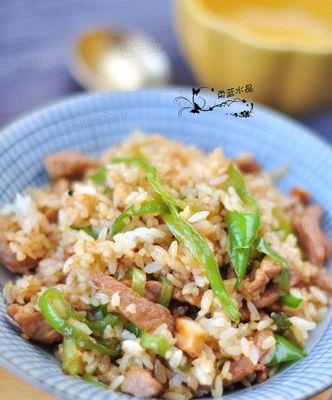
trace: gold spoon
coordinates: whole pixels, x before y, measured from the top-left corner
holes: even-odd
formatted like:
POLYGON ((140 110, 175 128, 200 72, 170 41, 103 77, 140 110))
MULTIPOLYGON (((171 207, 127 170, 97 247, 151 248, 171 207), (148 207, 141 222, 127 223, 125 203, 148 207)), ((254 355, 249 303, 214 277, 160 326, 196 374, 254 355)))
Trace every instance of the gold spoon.
POLYGON ((168 83, 171 75, 171 64, 168 56, 161 46, 154 40, 147 36, 134 34, 123 35, 109 30, 95 30, 84 34, 78 39, 75 45, 73 54, 71 58, 69 67, 71 75, 84 89, 95 91, 118 90, 133 90, 148 86, 160 86, 168 83))

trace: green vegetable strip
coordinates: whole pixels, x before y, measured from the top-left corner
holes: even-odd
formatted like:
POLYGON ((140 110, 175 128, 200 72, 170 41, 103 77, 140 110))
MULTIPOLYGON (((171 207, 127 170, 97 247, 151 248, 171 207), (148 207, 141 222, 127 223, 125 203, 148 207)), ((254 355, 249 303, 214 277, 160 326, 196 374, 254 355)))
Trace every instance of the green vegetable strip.
POLYGON ((62 363, 63 368, 66 373, 73 376, 82 373, 84 367, 81 353, 76 344, 74 340, 65 337, 63 341, 63 345, 61 357, 62 363))
POLYGON ((282 333, 282 335, 283 337, 287 339, 298 347, 302 349, 304 348, 303 345, 304 344, 299 343, 292 330, 290 329, 286 330, 282 333))
POLYGON ((125 327, 126 331, 127 330, 133 334, 137 337, 140 337, 143 331, 134 324, 130 322, 127 322, 124 327, 125 327))
POLYGON ((120 232, 125 228, 126 224, 126 219, 129 217, 138 216, 142 216, 150 214, 159 214, 167 211, 166 205, 159 201, 154 200, 150 201, 146 201, 142 203, 138 206, 131 206, 121 213, 116 219, 111 229, 111 236, 112 236, 120 232))
POLYGON ((301 305, 302 301, 302 299, 300 298, 298 298, 289 293, 288 294, 281 296, 279 300, 280 303, 291 308, 297 308, 301 305))
POLYGON ((220 360, 216 360, 215 365, 215 367, 217 371, 220 370, 227 360, 228 359, 218 359, 220 360))
POLYGON ((145 291, 146 277, 146 273, 142 270, 138 268, 133 268, 132 271, 132 282, 131 286, 134 291, 142 296, 143 296, 145 291))
POLYGON ((286 267, 288 266, 288 263, 286 259, 278 254, 267 242, 264 238, 260 238, 257 245, 257 250, 262 253, 268 256, 277 264, 286 267))
POLYGON ((158 299, 158 303, 162 305, 167 308, 168 308, 172 295, 173 290, 173 286, 170 282, 168 278, 165 276, 164 276, 160 279, 162 279, 162 289, 158 299))
POLYGON ((86 226, 79 229, 81 229, 89 235, 94 239, 97 240, 98 238, 98 234, 93 228, 91 225, 86 226))
POLYGON ((85 373, 82 378, 86 381, 90 383, 94 384, 101 387, 105 389, 110 389, 110 387, 105 384, 101 382, 95 377, 93 375, 89 374, 85 373))
POLYGON ((236 248, 232 243, 232 238, 231 240, 232 235, 229 230, 229 243, 230 251, 229 253, 231 261, 237 277, 237 281, 235 287, 236 288, 238 288, 244 276, 248 266, 251 252, 251 249, 247 248, 236 248))
MULTIPOLYGON (((108 309, 107 304, 101 304, 103 305, 99 305, 94 311, 93 315, 95 319, 100 320, 107 316, 109 313, 108 314, 108 309)), ((113 314, 117 316, 119 315, 117 314, 113 314)))
POLYGON ((124 163, 130 166, 138 166, 142 168, 146 174, 146 177, 156 194, 160 196, 163 201, 181 209, 185 208, 185 203, 181 200, 177 198, 167 189, 162 181, 158 179, 155 168, 147 162, 144 158, 140 157, 127 158, 129 159, 121 158, 115 159, 110 163, 124 163))
POLYGON ((281 295, 285 295, 289 289, 291 280, 291 271, 289 267, 287 267, 281 271, 279 283, 280 291, 281 295))
MULTIPOLYGON (((146 332, 141 332, 140 337, 140 343, 143 348, 150 351, 154 353, 165 359, 166 359, 166 353, 170 350, 176 351, 176 349, 168 340, 163 337, 150 334, 146 332)), ((183 372, 188 373, 190 366, 190 362, 186 359, 184 363, 176 368, 183 372)))
POLYGON ((121 321, 121 317, 119 315, 113 314, 110 313, 101 319, 92 321, 87 321, 87 324, 92 331, 95 332, 99 333, 103 333, 108 325, 109 325, 113 328, 118 325, 121 321))
POLYGON ((104 339, 100 339, 100 343, 105 346, 109 349, 111 353, 111 357, 116 358, 118 358, 121 354, 121 345, 118 339, 114 337, 110 338, 104 339))
POLYGON ((161 357, 165 358, 167 351, 173 346, 164 337, 152 335, 148 333, 144 332, 143 331, 140 337, 140 341, 141 345, 144 349, 149 350, 156 354, 160 355, 161 357))
MULTIPOLYGON (((165 359, 166 359, 166 355, 169 350, 175 351, 176 349, 167 339, 163 337, 150 334, 146 332, 140 332, 140 343, 142 347, 146 350, 150 351, 155 354, 156 354, 165 359)), ((176 368, 183 372, 187 373, 190 368, 190 362, 185 358, 185 362, 181 365, 176 368)))
POLYGON ((273 366, 282 363, 286 362, 297 361, 305 357, 306 353, 301 349, 284 337, 280 335, 275 335, 276 343, 276 349, 274 355, 272 359, 268 365, 273 366))
MULTIPOLYGON (((78 346, 86 350, 96 350, 105 355, 112 356, 112 351, 105 346, 101 344, 94 342, 92 338, 78 328, 69 324, 69 320, 79 316, 79 314, 73 310, 68 302, 64 298, 60 291, 54 288, 48 288, 40 297, 39 302, 39 306, 47 323, 54 329, 62 335, 75 341, 78 346)), ((83 321, 81 316, 75 319, 83 321)))
POLYGON ((143 348, 161 356, 161 357, 165 358, 166 353, 169 349, 173 347, 168 341, 167 339, 160 336, 153 335, 149 333, 143 331, 134 324, 130 322, 125 323, 125 328, 132 333, 137 337, 140 338, 140 343, 143 348))
POLYGON ((272 312, 271 314, 271 318, 272 318, 278 330, 287 330, 291 325, 291 324, 286 314, 282 312, 276 313, 277 312, 272 312))
POLYGON ((285 268, 281 271, 279 284, 280 290, 281 295, 285 295, 290 287, 291 275, 291 271, 288 262, 285 258, 281 256, 268 244, 264 238, 260 238, 257 245, 257 250, 271 258, 275 263, 280 265, 285 268))
POLYGON ((79 330, 74 328, 75 327, 71 327, 72 329, 70 332, 67 328, 67 332, 66 335, 73 338, 78 345, 79 346, 83 349, 88 350, 95 350, 104 355, 112 357, 113 355, 113 351, 109 349, 105 346, 99 343, 93 341, 90 337, 79 330))
POLYGON ((201 266, 209 282, 214 294, 234 322, 239 320, 239 312, 226 290, 214 255, 207 244, 193 227, 181 218, 174 207, 170 206, 171 214, 163 214, 163 219, 172 233, 188 250, 192 256, 201 266))
POLYGON ((71 229, 78 230, 83 230, 85 232, 94 239, 97 240, 98 236, 98 234, 93 228, 91 225, 79 226, 78 227, 73 225, 72 224, 71 229))
POLYGON ((107 171, 106 166, 101 166, 97 171, 91 178, 91 180, 95 183, 100 185, 104 185, 106 181, 106 173, 107 171))
MULTIPOLYGON (((140 343, 142 347, 146 350, 150 351, 166 359, 166 355, 167 351, 172 349, 175 350, 175 348, 166 338, 159 336, 154 335, 143 331, 134 324, 130 322, 125 323, 125 328, 132 333, 137 337, 140 338, 140 343)), ((190 368, 190 364, 187 359, 184 364, 178 367, 179 370, 183 372, 188 372, 190 368)))
POLYGON ((228 228, 229 240, 229 252, 233 267, 237 276, 238 284, 241 282, 247 269, 252 246, 256 238, 260 222, 260 218, 259 207, 257 203, 247 190, 244 179, 242 175, 235 165, 231 164, 229 168, 229 177, 227 183, 228 187, 233 187, 243 202, 245 210, 244 212, 232 211, 227 211, 226 220, 228 228))
POLYGON ((279 227, 274 231, 278 231, 283 233, 283 235, 282 239, 285 240, 288 235, 292 232, 292 228, 290 223, 279 208, 274 208, 272 211, 273 216, 276 218, 279 223, 279 227))

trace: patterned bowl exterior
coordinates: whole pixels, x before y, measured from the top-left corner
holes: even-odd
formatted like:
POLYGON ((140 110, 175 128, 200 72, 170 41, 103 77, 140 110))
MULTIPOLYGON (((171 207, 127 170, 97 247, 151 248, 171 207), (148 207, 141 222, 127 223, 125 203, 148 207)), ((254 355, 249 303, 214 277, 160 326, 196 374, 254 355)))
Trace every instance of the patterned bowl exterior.
MULTIPOLYGON (((330 185, 332 181, 332 151, 327 145, 315 137, 305 128, 278 113, 256 106, 252 117, 246 119, 236 118, 217 111, 195 114, 184 112, 180 118, 174 98, 181 94, 190 94, 185 89, 176 88, 167 90, 151 90, 127 93, 114 93, 77 96, 26 116, 5 128, 0 136, 0 204, 13 200, 15 193, 31 185, 40 185, 48 181, 42 166, 42 159, 47 154, 68 148, 74 148, 85 153, 98 154, 110 146, 123 140, 127 134, 136 129, 149 133, 158 132, 177 140, 197 145, 208 151, 217 146, 224 147, 226 154, 233 156, 241 151, 248 151, 254 154, 267 170, 290 164, 290 172, 279 182, 282 190, 288 191, 293 185, 304 185, 325 208, 324 228, 332 240, 332 199, 330 185)), ((78 379, 64 375, 52 354, 42 347, 24 340, 5 314, 5 301, 0 297, 0 361, 19 375, 44 390, 65 399, 130 399, 127 395, 107 391, 78 379)), ((332 385, 332 324, 330 314, 311 335, 308 346, 309 354, 307 358, 284 370, 272 379, 248 389, 240 390, 224 397, 234 400, 263 400, 304 399, 332 385)), ((8 278, 9 274, 2 270, 0 276, 2 283, 8 278)))

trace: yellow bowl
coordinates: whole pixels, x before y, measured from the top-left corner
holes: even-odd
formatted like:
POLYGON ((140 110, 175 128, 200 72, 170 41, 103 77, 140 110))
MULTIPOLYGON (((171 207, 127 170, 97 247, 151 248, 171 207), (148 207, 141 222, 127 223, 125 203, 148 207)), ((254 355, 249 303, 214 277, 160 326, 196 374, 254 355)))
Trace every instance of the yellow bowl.
POLYGON ((301 114, 332 101, 332 0, 250 0, 174 0, 177 30, 184 52, 195 75, 202 85, 221 89, 235 88, 248 84, 253 84, 253 99, 293 114, 301 114))

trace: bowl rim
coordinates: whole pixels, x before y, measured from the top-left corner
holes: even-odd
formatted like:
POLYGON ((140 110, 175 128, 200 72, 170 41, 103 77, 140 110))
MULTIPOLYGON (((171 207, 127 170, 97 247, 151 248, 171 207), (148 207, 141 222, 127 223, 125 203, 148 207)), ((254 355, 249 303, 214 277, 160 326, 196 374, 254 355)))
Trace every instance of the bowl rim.
MULTIPOLYGON (((31 117, 37 117, 43 115, 43 113, 55 110, 64 106, 66 102, 90 100, 90 98, 107 96, 112 95, 122 95, 140 93, 158 93, 164 95, 179 94, 176 90, 187 93, 192 91, 193 87, 179 84, 180 85, 172 85, 161 87, 147 87, 143 89, 130 90, 126 91, 117 90, 97 91, 93 91, 89 92, 81 91, 68 95, 63 95, 53 100, 48 101, 27 111, 21 113, 0 127, 0 144, 4 143, 6 136, 6 131, 14 127, 15 125, 24 123, 30 120, 31 117)), ((327 139, 320 135, 313 129, 307 126, 293 116, 276 109, 263 104, 258 101, 254 101, 255 107, 274 118, 282 119, 288 123, 301 130, 305 136, 319 145, 329 149, 332 158, 332 145, 327 139)), ((177 0, 180 1, 188 1, 186 0, 177 0)))
MULTIPOLYGON (((69 103, 74 101, 78 104, 94 98, 99 98, 118 95, 125 96, 129 93, 132 95, 139 94, 156 94, 166 96, 178 94, 178 90, 191 91, 191 88, 182 86, 171 86, 163 89, 157 88, 150 88, 127 92, 119 91, 115 91, 99 93, 79 93, 50 102, 24 114, 18 117, 0 129, 0 145, 4 144, 10 135, 12 129, 26 124, 32 118, 41 118, 52 111, 59 112, 69 103)), ((60 397, 66 400, 74 397, 65 389, 59 389, 56 385, 50 384, 30 374, 18 364, 4 356, 2 351, 0 357, 0 363, 11 371, 36 387, 43 390, 47 393, 60 397)), ((328 150, 332 158, 332 149, 329 143, 324 139, 315 135, 314 131, 292 118, 278 111, 262 105, 257 105, 259 110, 272 119, 281 119, 295 128, 300 129, 302 134, 317 145, 328 150)), ((310 395, 314 395, 329 388, 332 382, 324 382, 318 387, 314 387, 310 395)), ((113 392, 113 399, 120 398, 125 398, 122 393, 113 392)), ((331 322, 332 318, 327 314, 327 328, 331 322)), ((233 392, 223 396, 227 399, 232 397, 233 392)), ((318 343, 319 343, 319 339, 311 349, 312 352, 318 343)), ((131 396, 128 398, 137 399, 131 396)), ((305 397, 309 393, 304 393, 305 397)), ((322 334, 326 333, 325 329, 322 334)))
POLYGON ((220 34, 225 34, 249 46, 260 50, 264 50, 273 53, 295 53, 304 54, 308 56, 313 56, 327 57, 332 55, 332 45, 322 49, 316 49, 313 47, 307 47, 293 44, 283 45, 269 43, 259 39, 260 37, 244 30, 238 29, 237 25, 228 21, 221 16, 218 16, 211 11, 203 4, 203 0, 174 0, 174 2, 181 1, 183 5, 191 16, 194 19, 198 22, 203 24, 207 28, 212 30, 220 34))

